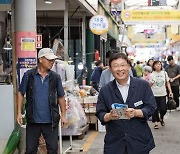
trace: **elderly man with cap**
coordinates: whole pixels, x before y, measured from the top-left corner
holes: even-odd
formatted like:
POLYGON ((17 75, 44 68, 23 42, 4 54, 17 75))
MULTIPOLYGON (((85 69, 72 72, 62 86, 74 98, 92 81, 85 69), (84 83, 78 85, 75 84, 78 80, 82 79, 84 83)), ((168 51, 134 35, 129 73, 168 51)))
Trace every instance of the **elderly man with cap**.
POLYGON ((59 105, 61 110, 61 117, 62 127, 65 127, 66 123, 67 123, 65 115, 66 107, 64 92, 60 76, 56 73, 50 70, 52 67, 54 62, 57 57, 50 48, 44 48, 39 51, 38 56, 38 65, 37 67, 27 71, 24 75, 20 84, 19 89, 17 103, 18 103, 17 120, 18 124, 22 126, 22 118, 21 111, 23 99, 26 93, 26 105, 25 103, 26 115, 27 124, 26 127, 26 154, 36 154, 38 149, 40 135, 42 134, 46 142, 47 154, 57 154, 58 148, 58 125, 60 118, 59 109, 59 105))

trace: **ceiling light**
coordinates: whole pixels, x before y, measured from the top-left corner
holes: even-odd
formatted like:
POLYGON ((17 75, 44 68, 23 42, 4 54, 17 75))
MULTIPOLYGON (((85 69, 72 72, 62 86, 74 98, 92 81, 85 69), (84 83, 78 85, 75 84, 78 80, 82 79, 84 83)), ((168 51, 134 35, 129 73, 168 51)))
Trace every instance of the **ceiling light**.
POLYGON ((69 64, 73 63, 73 61, 71 57, 70 56, 68 62, 69 64))
POLYGON ((52 4, 52 1, 50 0, 45 0, 43 1, 47 4, 52 4))
POLYGON ((12 50, 12 46, 10 42, 10 38, 6 38, 5 43, 3 47, 4 50, 12 50))

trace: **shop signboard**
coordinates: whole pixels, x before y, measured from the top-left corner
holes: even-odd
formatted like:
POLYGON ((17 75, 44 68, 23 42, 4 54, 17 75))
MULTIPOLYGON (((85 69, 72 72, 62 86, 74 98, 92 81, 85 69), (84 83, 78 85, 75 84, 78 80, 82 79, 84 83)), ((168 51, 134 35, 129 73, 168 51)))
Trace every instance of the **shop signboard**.
POLYGON ((151 0, 151 5, 154 6, 159 6, 159 0, 151 0))
POLYGON ((12 2, 12 0, 0 0, 0 4, 11 4, 12 2))
POLYGON ((97 35, 101 35, 106 33, 108 30, 109 26, 108 19, 107 20, 106 16, 100 15, 95 15, 97 16, 93 16, 90 20, 89 25, 90 29, 92 32, 93 33, 97 35))
POLYGON ((149 7, 150 6, 163 6, 167 5, 166 0, 148 0, 149 7))
POLYGON ((42 48, 42 35, 36 35, 36 48, 42 48))
POLYGON ((165 25, 169 25, 180 24, 180 11, 178 10, 122 10, 121 17, 125 24, 128 25, 139 24, 141 21, 141 24, 149 24, 160 25, 164 24, 165 25))
POLYGON ((18 58, 18 68, 20 69, 17 70, 18 76, 18 83, 20 84, 21 81, 23 76, 26 71, 35 67, 36 67, 37 63, 37 62, 36 58, 18 58))
POLYGON ((131 42, 134 43, 156 43, 160 41, 164 41, 166 38, 165 33, 157 33, 153 34, 151 33, 147 34, 141 33, 136 33, 138 34, 133 34, 135 35, 131 38, 131 42))
POLYGON ((106 17, 108 20, 108 34, 112 36, 114 39, 118 40, 119 38, 119 30, 118 26, 115 21, 113 17, 108 15, 107 13, 101 5, 99 5, 98 8, 98 14, 100 14, 106 16, 106 17))
POLYGON ((35 39, 33 38, 21 38, 21 51, 35 51, 35 39))
POLYGON ((167 5, 166 0, 159 0, 159 4, 160 6, 164 6, 167 5))
POLYGON ((121 12, 121 6, 119 5, 112 4, 111 7, 111 12, 113 16, 120 16, 121 12))
POLYGON ((36 33, 34 32, 17 32, 15 33, 16 41, 16 45, 17 57, 25 58, 26 57, 37 57, 36 46, 35 47, 36 33))
POLYGON ((35 40, 36 40, 36 32, 16 32, 15 35, 16 50, 16 54, 17 60, 16 58, 17 65, 18 83, 19 84, 24 73, 25 72, 29 69, 30 69, 36 66, 37 62, 37 56, 35 40))

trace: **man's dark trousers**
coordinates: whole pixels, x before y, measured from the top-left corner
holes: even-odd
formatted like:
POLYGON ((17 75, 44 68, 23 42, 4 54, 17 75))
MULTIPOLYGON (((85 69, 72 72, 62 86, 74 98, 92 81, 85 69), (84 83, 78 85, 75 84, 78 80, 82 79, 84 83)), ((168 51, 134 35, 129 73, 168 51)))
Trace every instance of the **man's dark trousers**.
POLYGON ((39 143, 39 138, 42 132, 42 134, 46 142, 47 153, 50 154, 57 154, 58 148, 58 126, 52 128, 52 124, 37 124, 39 123, 32 124, 28 123, 26 127, 26 154, 37 154, 39 143))

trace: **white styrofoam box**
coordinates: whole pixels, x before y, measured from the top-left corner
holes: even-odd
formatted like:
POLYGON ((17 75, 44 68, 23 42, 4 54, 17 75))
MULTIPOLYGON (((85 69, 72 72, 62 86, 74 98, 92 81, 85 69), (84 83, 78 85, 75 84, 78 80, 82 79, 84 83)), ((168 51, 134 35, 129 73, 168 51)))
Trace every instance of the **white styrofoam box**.
POLYGON ((77 97, 78 102, 81 104, 83 104, 83 98, 79 97, 77 97))
POLYGON ((84 103, 97 103, 97 100, 98 96, 89 96, 84 98, 84 103))
POLYGON ((90 108, 85 108, 85 113, 95 113, 96 112, 96 108, 94 107, 88 107, 90 108))
POLYGON ((1 98, 0 105, 0 140, 3 139, 8 139, 12 132, 14 128, 14 104, 13 85, 0 85, 0 100, 1 98))
POLYGON ((98 132, 106 132, 106 130, 105 125, 104 127, 98 119, 98 132))

